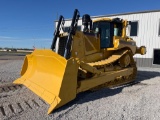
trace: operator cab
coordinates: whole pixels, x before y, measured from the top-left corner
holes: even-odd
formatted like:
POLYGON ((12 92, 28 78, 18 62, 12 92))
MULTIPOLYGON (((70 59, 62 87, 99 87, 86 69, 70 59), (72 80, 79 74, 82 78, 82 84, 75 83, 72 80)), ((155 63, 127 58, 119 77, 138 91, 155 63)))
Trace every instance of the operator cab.
POLYGON ((100 22, 95 22, 93 25, 93 30, 95 33, 100 35, 100 45, 101 49, 104 48, 108 48, 113 47, 113 42, 112 41, 113 35, 113 31, 112 30, 113 26, 110 22, 106 21, 98 21, 100 22))
POLYGON ((112 48, 113 46, 113 38, 114 36, 118 36, 121 37, 122 35, 122 28, 123 30, 122 26, 123 26, 122 22, 123 20, 119 18, 110 19, 108 18, 102 18, 98 19, 93 22, 93 26, 92 23, 92 21, 90 17, 90 15, 86 14, 84 15, 83 15, 82 19, 82 23, 84 26, 83 32, 86 33, 96 34, 100 36, 100 47, 101 49, 106 48, 112 48))
POLYGON ((102 19, 93 23, 93 27, 92 29, 95 34, 99 34, 100 36, 100 45, 101 49, 106 48, 112 48, 113 46, 113 37, 116 36, 120 36, 121 38, 122 34, 122 20, 118 18, 113 18, 115 19, 110 20, 112 19, 102 19))

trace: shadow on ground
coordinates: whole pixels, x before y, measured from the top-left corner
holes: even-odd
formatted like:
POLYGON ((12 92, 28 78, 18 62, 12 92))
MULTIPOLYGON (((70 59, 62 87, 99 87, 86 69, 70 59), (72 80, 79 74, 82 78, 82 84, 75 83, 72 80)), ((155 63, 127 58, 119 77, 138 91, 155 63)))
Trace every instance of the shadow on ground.
POLYGON ((143 81, 151 79, 156 77, 160 77, 160 72, 148 71, 138 71, 137 76, 134 82, 121 86, 114 88, 115 89, 104 88, 97 91, 88 91, 81 93, 79 93, 75 99, 67 104, 59 108, 52 113, 53 114, 61 111, 62 110, 68 109, 68 108, 72 106, 76 106, 78 104, 82 104, 86 102, 92 101, 102 98, 115 95, 116 94, 120 93, 123 89, 125 87, 129 87, 135 85, 143 85, 145 84, 140 82, 143 81), (93 97, 90 97, 91 96, 93 97))

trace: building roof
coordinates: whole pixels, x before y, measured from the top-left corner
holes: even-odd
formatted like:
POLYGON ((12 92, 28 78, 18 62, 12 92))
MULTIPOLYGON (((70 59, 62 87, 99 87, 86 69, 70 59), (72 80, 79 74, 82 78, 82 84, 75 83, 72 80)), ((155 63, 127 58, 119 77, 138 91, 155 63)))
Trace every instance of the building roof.
POLYGON ((93 18, 100 17, 114 16, 125 15, 136 14, 147 13, 156 12, 160 12, 160 10, 145 10, 145 11, 131 12, 122 13, 114 14, 103 15, 97 16, 92 16, 93 18))
MULTIPOLYGON (((156 12, 160 12, 160 10, 146 10, 144 11, 131 12, 121 13, 113 14, 103 15, 95 16, 91 16, 91 18, 105 17, 117 16, 122 15, 126 15, 135 14, 148 13, 156 12)), ((65 21, 69 21, 73 19, 71 18, 67 19, 65 19, 65 21)), ((58 20, 55 20, 55 22, 58 22, 58 20)), ((81 16, 80 19, 82 19, 81 16)))

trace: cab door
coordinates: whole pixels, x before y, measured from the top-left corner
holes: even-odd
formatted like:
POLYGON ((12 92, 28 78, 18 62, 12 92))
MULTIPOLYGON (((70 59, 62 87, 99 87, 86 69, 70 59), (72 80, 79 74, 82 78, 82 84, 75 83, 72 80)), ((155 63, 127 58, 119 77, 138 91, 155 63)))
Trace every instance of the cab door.
POLYGON ((100 22, 99 26, 100 32, 100 45, 101 49, 104 48, 108 48, 113 47, 113 29, 112 31, 113 26, 112 28, 113 25, 109 22, 103 21, 105 22, 100 22))

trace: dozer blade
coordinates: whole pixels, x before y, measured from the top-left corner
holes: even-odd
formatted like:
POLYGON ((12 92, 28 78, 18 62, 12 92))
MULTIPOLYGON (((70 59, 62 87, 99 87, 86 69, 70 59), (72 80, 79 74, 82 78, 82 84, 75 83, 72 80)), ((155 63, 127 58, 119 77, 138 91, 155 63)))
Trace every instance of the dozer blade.
POLYGON ((36 50, 31 54, 26 56, 22 69, 20 78, 14 81, 15 84, 22 84, 24 85, 31 90, 36 94, 47 102, 50 106, 49 111, 48 109, 48 114, 52 112, 55 109, 67 103, 72 100, 76 97, 77 79, 77 74, 79 65, 78 64, 76 60, 72 58, 68 60, 67 60, 59 55, 50 50, 36 50))

